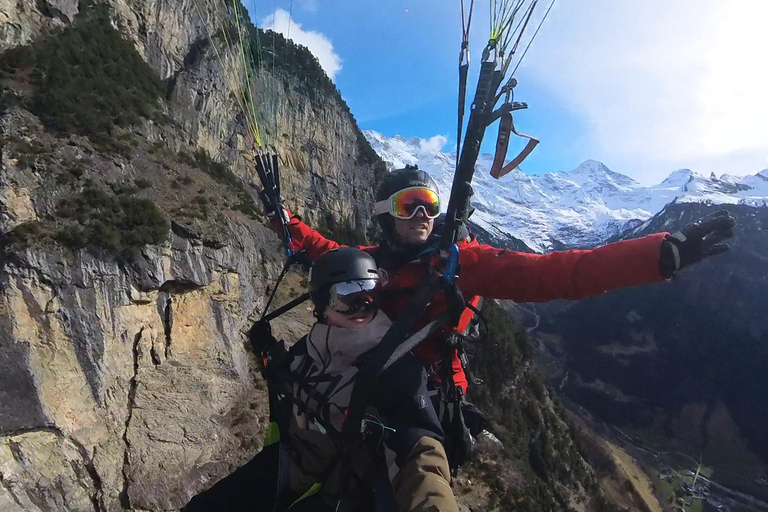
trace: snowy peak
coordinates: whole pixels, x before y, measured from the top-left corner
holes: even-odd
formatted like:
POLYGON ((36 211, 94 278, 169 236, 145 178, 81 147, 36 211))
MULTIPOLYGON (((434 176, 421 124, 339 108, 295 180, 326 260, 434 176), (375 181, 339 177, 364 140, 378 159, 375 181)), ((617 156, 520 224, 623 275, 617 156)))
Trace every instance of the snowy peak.
POLYGON ((376 153, 387 163, 390 168, 401 168, 407 165, 422 165, 427 162, 433 161, 442 167, 452 161, 452 157, 441 150, 448 141, 444 136, 436 136, 429 139, 414 137, 407 139, 399 135, 389 138, 377 132, 369 130, 362 132, 376 153))
POLYGON ((629 177, 612 171, 601 162, 593 160, 586 160, 576 168, 567 172, 561 173, 561 175, 578 182, 581 184, 593 183, 606 184, 610 184, 618 186, 636 186, 637 182, 629 177))
MULTIPOLYGON (((568 246, 585 246, 598 244, 629 227, 645 222, 672 202, 710 202, 720 204, 742 203, 757 206, 768 206, 768 169, 749 177, 701 175, 687 169, 675 170, 661 184, 645 187, 631 178, 611 170, 599 161, 587 160, 571 171, 541 175, 528 175, 517 169, 498 181, 488 176, 494 156, 482 153, 478 159, 473 188, 475 192, 471 202, 476 209, 472 220, 495 237, 513 236, 535 250, 545 252, 560 244, 568 246)), ((363 133, 375 150, 390 168, 401 168, 408 164, 417 164, 437 181, 443 203, 447 205, 455 167, 455 153, 444 153, 441 149, 449 143, 445 137, 437 136, 429 139, 394 137, 389 138, 371 130, 363 133)))
POLYGON ((684 186, 694 179, 695 174, 691 170, 687 169, 680 169, 671 173, 662 183, 662 185, 667 185, 676 187, 680 187, 684 186))

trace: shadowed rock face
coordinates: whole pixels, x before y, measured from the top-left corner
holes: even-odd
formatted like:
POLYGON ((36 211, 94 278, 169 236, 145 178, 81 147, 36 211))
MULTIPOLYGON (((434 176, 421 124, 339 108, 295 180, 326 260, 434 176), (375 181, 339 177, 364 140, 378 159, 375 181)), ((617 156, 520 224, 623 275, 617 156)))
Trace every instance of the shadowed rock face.
MULTIPOLYGON (((112 1, 116 23, 168 86, 167 125, 149 121, 130 129, 132 150, 123 153, 105 152, 82 136, 57 134, 44 129, 37 118, 19 106, 0 112, 0 290, 0 510, 174 510, 258 452, 268 415, 264 385, 256 369, 256 358, 246 349, 244 333, 262 309, 282 265, 280 244, 273 232, 258 221, 231 208, 239 199, 199 169, 180 164, 175 154, 203 149, 241 178, 253 199, 256 191, 235 104, 210 49, 203 44, 207 23, 214 27, 223 14, 216 3, 202 1, 204 24, 191 1, 112 1), (167 242, 117 255, 97 250, 69 251, 49 241, 13 249, 5 244, 6 233, 34 222, 54 223, 59 203, 83 185, 66 186, 56 179, 75 164, 80 176, 104 187, 143 178, 153 184, 143 192, 173 223, 167 242), (191 203, 199 189, 215 201, 207 219, 192 219, 176 213, 180 206, 191 203), (186 175, 191 184, 177 190, 171 182, 186 175), (34 149, 34 159, 24 155, 21 146, 34 149)), ((292 210, 314 223, 330 210, 336 219, 363 231, 367 228, 375 180, 373 164, 361 164, 361 137, 347 107, 336 97, 306 97, 289 75, 276 78, 263 69, 257 79, 264 112, 263 127, 279 137, 283 192, 292 210)), ((0 50, 27 43, 39 33, 68 24, 77 15, 78 1, 21 2, 0 0, 0 50)), ((304 308, 275 326, 291 338, 305 332, 313 317, 304 308)), ((298 276, 290 276, 278 300, 283 300, 302 285, 298 276)))
POLYGON ((13 431, 29 429, 46 423, 41 405, 36 397, 34 377, 29 368, 29 347, 21 344, 14 343, 13 339, 8 336, 11 319, 9 314, 5 314, 0 320, 5 324, 0 331, 0 342, 3 348, 0 352, 0 418, 4 431, 13 431))
MULTIPOLYGON (((693 450, 726 450, 738 448, 734 438, 742 436, 753 451, 768 459, 768 416, 764 398, 768 392, 768 344, 768 323, 765 312, 768 307, 768 236, 765 228, 768 224, 768 209, 743 206, 727 206, 738 222, 731 251, 680 272, 675 281, 611 292, 601 296, 577 302, 538 306, 542 324, 536 332, 550 348, 561 351, 565 370, 571 372, 564 393, 611 422, 655 427, 693 450)), ((698 204, 679 204, 669 206, 638 234, 679 230, 684 224, 722 208, 698 204)))

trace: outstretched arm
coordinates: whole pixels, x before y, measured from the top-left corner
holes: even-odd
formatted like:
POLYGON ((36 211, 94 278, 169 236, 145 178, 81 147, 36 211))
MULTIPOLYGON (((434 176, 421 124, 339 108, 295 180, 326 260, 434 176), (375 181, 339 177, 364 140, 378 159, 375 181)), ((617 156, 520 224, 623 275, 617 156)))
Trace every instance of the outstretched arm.
POLYGON ((665 280, 659 269, 662 243, 668 233, 658 233, 641 238, 613 243, 590 250, 557 251, 545 255, 515 252, 484 245, 468 248, 461 253, 461 269, 457 284, 465 294, 478 295, 489 298, 510 299, 519 302, 542 302, 557 299, 576 299, 601 294, 608 290, 665 280))
POLYGON ((544 255, 521 253, 497 249, 487 245, 465 248, 461 255, 461 271, 458 281, 459 287, 466 293, 501 299, 510 299, 520 302, 542 302, 555 299, 577 299, 603 293, 609 290, 659 281, 673 277, 676 272, 701 260, 727 251, 729 247, 725 241, 734 235, 735 219, 724 210, 685 226, 680 232, 674 234, 658 233, 639 238, 613 243, 590 250, 578 250, 555 252, 544 255))

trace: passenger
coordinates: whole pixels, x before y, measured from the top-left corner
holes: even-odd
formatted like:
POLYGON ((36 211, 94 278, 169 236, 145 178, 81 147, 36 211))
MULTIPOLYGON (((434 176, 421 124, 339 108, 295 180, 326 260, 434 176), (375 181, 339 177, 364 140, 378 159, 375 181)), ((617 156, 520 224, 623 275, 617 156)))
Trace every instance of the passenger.
POLYGON ((380 375, 371 394, 365 401, 364 442, 349 446, 342 432, 358 371, 357 364, 376 346, 391 325, 389 318, 378 309, 376 299, 379 276, 375 260, 364 252, 349 247, 329 251, 317 260, 310 271, 309 285, 317 319, 310 332, 281 357, 279 350, 268 356, 273 360, 265 369, 273 398, 291 410, 279 419, 281 440, 287 449, 288 479, 276 484, 280 492, 272 493, 264 485, 280 467, 279 458, 260 456, 191 501, 184 511, 236 510, 231 499, 242 501, 243 510, 300 510, 400 511, 404 512, 459 511, 450 486, 450 472, 443 444, 443 432, 427 391, 427 374, 422 364, 411 354, 404 355, 380 375))

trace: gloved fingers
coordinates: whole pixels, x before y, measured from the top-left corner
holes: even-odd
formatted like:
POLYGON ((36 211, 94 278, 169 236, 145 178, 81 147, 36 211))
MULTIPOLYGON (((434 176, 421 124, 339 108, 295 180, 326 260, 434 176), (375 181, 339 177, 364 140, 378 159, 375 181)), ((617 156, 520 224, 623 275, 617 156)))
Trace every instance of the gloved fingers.
POLYGON ((709 233, 715 230, 717 226, 714 218, 704 218, 688 224, 680 232, 685 236, 684 240, 701 240, 709 233))
POLYGON ((266 190, 267 189, 263 189, 258 194, 261 201, 265 209, 265 214, 270 218, 274 217, 278 211, 279 205, 276 205, 266 190))
POLYGON ((717 255, 728 251, 730 248, 729 243, 721 242, 708 247, 703 251, 703 255, 706 257, 717 255))
POLYGON ((721 210, 709 218, 703 220, 702 225, 708 232, 733 230, 735 226, 735 219, 725 210, 721 210))
POLYGON ((734 237, 735 233, 735 226, 733 226, 717 232, 714 233, 724 239, 730 238, 734 237))
POLYGON ((724 229, 711 232, 704 238, 703 243, 705 247, 714 245, 721 242, 734 236, 735 231, 735 227, 730 227, 724 229))
POLYGON ((712 219, 716 225, 722 228, 731 228, 735 227, 736 223, 735 218, 730 215, 728 211, 724 210, 716 213, 712 219))
POLYGON ((722 217, 720 216, 730 217, 730 214, 728 210, 726 209, 721 209, 723 210, 719 210, 713 214, 712 213, 712 217, 722 217))
POLYGON ((721 210, 712 215, 698 221, 686 225, 682 232, 686 238, 703 238, 710 233, 719 231, 724 232, 735 227, 735 219, 729 214, 727 210, 721 210))

